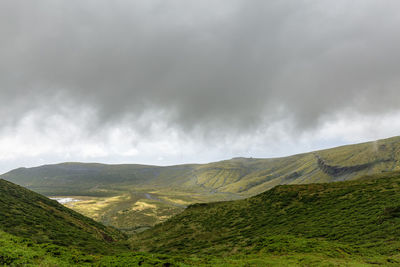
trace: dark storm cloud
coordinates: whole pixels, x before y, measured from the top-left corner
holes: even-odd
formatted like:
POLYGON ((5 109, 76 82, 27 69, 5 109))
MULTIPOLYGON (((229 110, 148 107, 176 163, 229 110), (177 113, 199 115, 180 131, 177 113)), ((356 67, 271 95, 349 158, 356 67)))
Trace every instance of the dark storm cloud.
POLYGON ((100 122, 114 121, 127 115, 138 115, 148 110, 166 111, 170 113, 170 123, 187 128, 218 125, 221 129, 250 128, 255 125, 279 119, 287 114, 293 117, 297 127, 316 126, 324 115, 350 108, 360 112, 374 113, 385 112, 398 108, 400 73, 400 21, 398 1, 190 1, 104 1, 68 1, 46 0, 37 1, 5 0, 0 3, 0 115, 10 121, 17 120, 27 112, 45 106, 58 107, 64 103, 95 108, 100 122))

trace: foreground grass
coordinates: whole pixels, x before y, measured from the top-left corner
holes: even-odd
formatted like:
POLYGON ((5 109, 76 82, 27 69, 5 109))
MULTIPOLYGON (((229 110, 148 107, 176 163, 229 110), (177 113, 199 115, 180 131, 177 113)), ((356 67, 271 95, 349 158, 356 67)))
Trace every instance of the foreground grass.
POLYGON ((0 265, 21 266, 109 266, 179 266, 179 261, 169 256, 140 253, 134 253, 124 252, 113 255, 91 254, 77 249, 46 243, 39 244, 29 239, 19 237, 0 231, 0 265))
POLYGON ((14 236, 0 230, 0 264, 11 266, 121 266, 179 266, 183 267, 188 266, 373 266, 377 264, 394 266, 399 264, 398 258, 372 257, 368 259, 359 258, 347 255, 342 255, 336 258, 322 253, 285 253, 285 254, 261 252, 257 254, 245 255, 236 255, 224 258, 220 258, 211 256, 193 257, 187 257, 171 256, 158 254, 125 252, 114 255, 88 254, 77 249, 73 249, 52 244, 38 244, 30 240, 14 236))

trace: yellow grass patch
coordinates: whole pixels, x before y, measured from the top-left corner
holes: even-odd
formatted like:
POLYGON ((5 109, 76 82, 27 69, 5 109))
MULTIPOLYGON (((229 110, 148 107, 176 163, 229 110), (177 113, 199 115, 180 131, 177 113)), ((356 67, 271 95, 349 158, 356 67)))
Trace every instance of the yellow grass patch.
POLYGON ((148 209, 156 209, 157 207, 156 205, 148 203, 141 201, 137 201, 133 207, 132 206, 132 210, 137 211, 142 211, 148 209))

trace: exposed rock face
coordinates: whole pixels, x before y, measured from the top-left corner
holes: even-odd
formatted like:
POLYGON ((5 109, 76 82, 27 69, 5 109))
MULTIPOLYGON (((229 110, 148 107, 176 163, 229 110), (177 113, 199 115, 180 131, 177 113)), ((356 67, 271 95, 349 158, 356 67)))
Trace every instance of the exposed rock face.
POLYGON ((320 156, 316 155, 318 165, 321 170, 325 173, 331 176, 336 177, 342 176, 348 174, 354 173, 368 168, 372 166, 381 162, 387 162, 392 160, 390 159, 383 159, 370 162, 364 164, 349 166, 335 166, 327 164, 320 156))

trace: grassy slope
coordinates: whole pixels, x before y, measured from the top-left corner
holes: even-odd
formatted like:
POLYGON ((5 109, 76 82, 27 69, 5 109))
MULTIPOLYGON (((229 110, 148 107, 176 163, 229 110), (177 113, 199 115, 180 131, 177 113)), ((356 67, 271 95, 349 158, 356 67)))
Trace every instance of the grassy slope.
POLYGON ((119 253, 115 255, 88 254, 76 249, 67 248, 48 243, 42 244, 38 244, 30 240, 14 236, 0 230, 0 264, 10 266, 87 266, 164 266, 226 266, 292 266, 296 265, 309 266, 360 266, 360 262, 365 266, 365 264, 358 259, 344 258, 334 258, 316 254, 310 255, 303 254, 287 255, 238 255, 226 258, 208 257, 188 257, 143 253, 135 253, 129 252, 119 253))
POLYGON ((13 235, 28 238, 39 243, 52 243, 58 245, 78 248, 90 252, 101 252, 108 251, 116 240, 124 238, 122 234, 116 230, 112 229, 67 208, 55 201, 4 180, 0 179, 0 229, 13 235))
POLYGON ((123 189, 131 187, 140 188, 177 188, 192 192, 228 192, 247 196, 262 192, 278 184, 292 184, 318 182, 329 182, 353 179, 371 173, 400 170, 400 136, 373 142, 351 145, 280 158, 264 159, 241 158, 206 164, 194 164, 163 167, 131 164, 119 165, 72 163, 66 163, 29 168, 20 168, 2 175, 1 178, 14 182, 46 195, 93 195, 98 196, 116 193, 123 189))
POLYGON ((239 254, 259 255, 260 257, 273 256, 285 257, 292 255, 311 255, 330 258, 345 258, 361 263, 399 264, 400 234, 400 173, 389 173, 381 176, 394 176, 389 179, 378 175, 360 180, 320 184, 298 185, 282 185, 248 199, 234 201, 192 205, 182 213, 155 227, 132 238, 132 246, 137 249, 152 252, 192 255, 198 254, 228 256, 239 254))
POLYGON ((79 214, 39 194, 4 180, 0 179, 0 265, 27 266, 73 266, 77 265, 88 266, 177 266, 180 260, 171 256, 153 255, 142 253, 132 253, 126 245, 125 236, 118 231, 105 226, 79 214))
POLYGON ((206 164, 193 164, 164 167, 141 165, 115 165, 67 163, 30 168, 20 168, 0 176, 5 179, 46 195, 71 196, 85 196, 84 201, 72 203, 69 207, 106 224, 125 229, 135 229, 140 226, 153 225, 163 221, 169 217, 182 211, 184 207, 192 203, 228 200, 255 195, 280 184, 300 184, 352 180, 369 174, 400 170, 400 136, 378 141, 340 147, 281 158, 264 159, 241 158, 206 164), (156 199, 148 199, 142 196, 148 192, 156 199))
POLYGON ((15 236, 7 233, 0 230, 0 265, 11 266, 63 266, 67 267, 72 266, 157 266, 182 266, 184 259, 177 257, 162 255, 141 253, 123 252, 115 253, 114 255, 94 254, 90 254, 79 249, 61 246, 50 243, 43 243, 39 244, 29 239, 15 236))
POLYGON ((31 168, 18 168, 3 175, 0 177, 26 187, 45 195, 70 195, 105 196, 112 195, 121 189, 133 185, 137 186, 144 185, 152 185, 155 183, 163 185, 173 182, 175 176, 183 176, 192 166, 181 166, 165 168, 155 166, 137 165, 133 164, 121 165, 111 165, 92 163, 61 163, 63 164, 47 165, 31 168))

